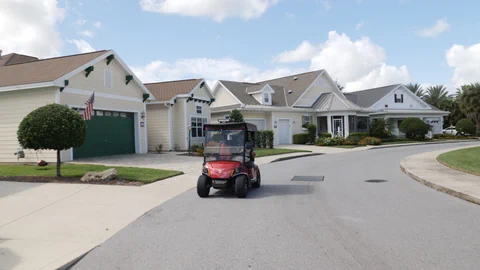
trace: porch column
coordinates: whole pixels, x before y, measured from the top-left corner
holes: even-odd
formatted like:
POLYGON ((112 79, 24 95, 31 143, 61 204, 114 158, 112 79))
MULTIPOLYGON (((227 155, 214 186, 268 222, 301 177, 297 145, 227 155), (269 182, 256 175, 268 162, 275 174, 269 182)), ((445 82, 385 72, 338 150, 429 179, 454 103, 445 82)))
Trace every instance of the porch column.
POLYGON ((345 133, 344 137, 347 138, 348 138, 350 132, 349 131, 349 117, 347 113, 345 116, 344 114, 344 135, 345 133))
POLYGON ((331 115, 327 115, 327 130, 328 128, 327 132, 332 134, 333 137, 332 127, 331 124, 332 126, 332 119, 331 115))

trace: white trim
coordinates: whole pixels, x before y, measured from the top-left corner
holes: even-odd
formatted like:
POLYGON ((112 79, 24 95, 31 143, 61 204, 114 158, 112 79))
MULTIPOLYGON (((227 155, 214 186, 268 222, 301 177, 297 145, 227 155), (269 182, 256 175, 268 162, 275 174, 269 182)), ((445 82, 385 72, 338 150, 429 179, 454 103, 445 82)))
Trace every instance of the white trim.
POLYGON ((58 90, 56 90, 55 95, 55 102, 56 104, 60 104, 61 102, 61 95, 60 97, 61 92, 58 90))
MULTIPOLYGON (((141 98, 130 97, 113 94, 106 93, 100 92, 95 92, 96 97, 99 97, 113 99, 128 101, 143 103, 143 99, 141 98)), ((73 88, 65 88, 63 92, 66 93, 76 94, 85 96, 89 96, 93 93, 90 91, 73 88)))
POLYGON ((219 106, 211 106, 212 109, 219 108, 221 109, 222 107, 233 106, 237 105, 240 106, 240 104, 236 103, 232 104, 227 104, 219 106))
POLYGON ((173 104, 169 101, 151 101, 145 104, 149 105, 162 104, 173 104))
POLYGON ((168 117, 169 135, 169 149, 170 151, 174 150, 173 143, 173 120, 172 122, 173 107, 170 105, 169 104, 168 111, 168 117))
POLYGON ((402 85, 396 85, 398 86, 393 89, 388 93, 373 104, 368 108, 372 108, 374 107, 387 96, 394 91, 400 87, 402 85))
POLYGON ((60 88, 60 85, 55 85, 54 82, 46 82, 44 83, 29 84, 10 86, 0 87, 0 92, 14 91, 21 90, 31 89, 38 88, 48 87, 59 86, 60 88))
POLYGON ((278 144, 276 145, 281 145, 280 142, 280 126, 279 124, 280 120, 288 120, 289 122, 289 143, 287 144, 292 144, 293 136, 292 119, 293 118, 276 118, 277 123, 278 135, 278 144))
POLYGON ((219 81, 218 84, 222 86, 234 99, 238 101, 239 104, 243 104, 228 88, 219 81))
POLYGON ((322 71, 315 79, 307 89, 302 93, 300 97, 297 98, 297 99, 291 107, 295 107, 296 105, 302 98, 313 86, 325 72, 325 70, 322 70, 322 71))
POLYGON ((143 130, 144 128, 144 137, 145 143, 144 141, 144 146, 146 146, 146 147, 145 151, 140 151, 143 153, 148 153, 148 123, 147 118, 148 120, 148 114, 146 106, 146 103, 144 103, 144 111, 145 115, 144 124, 143 130))
MULTIPOLYGON (((193 88, 191 92, 189 92, 189 96, 190 96, 198 89, 196 88, 201 89, 199 86, 203 83, 204 83, 204 87, 206 87, 206 89, 210 97, 210 98, 214 98, 214 97, 211 90, 208 85, 203 78, 202 81, 193 88)), ((197 99, 199 99, 198 97, 197 99)), ((209 99, 208 101, 210 101, 209 99)))
MULTIPOLYGON (((135 113, 141 113, 141 110, 133 110, 117 109, 102 107, 98 107, 94 106, 94 110, 100 110, 116 112, 120 112, 135 113)), ((86 109, 84 108, 86 107, 84 104, 80 105, 68 104, 64 104, 70 108, 86 109)))
POLYGON ((188 104, 185 100, 184 105, 184 110, 185 130, 185 134, 184 138, 185 142, 185 150, 188 150, 188 139, 190 135, 189 136, 189 132, 188 125, 189 125, 188 118, 188 104))
POLYGON ((135 147, 135 153, 137 154, 141 153, 140 146, 140 129, 141 131, 140 122, 141 122, 140 113, 138 112, 136 113, 134 113, 134 129, 135 147))

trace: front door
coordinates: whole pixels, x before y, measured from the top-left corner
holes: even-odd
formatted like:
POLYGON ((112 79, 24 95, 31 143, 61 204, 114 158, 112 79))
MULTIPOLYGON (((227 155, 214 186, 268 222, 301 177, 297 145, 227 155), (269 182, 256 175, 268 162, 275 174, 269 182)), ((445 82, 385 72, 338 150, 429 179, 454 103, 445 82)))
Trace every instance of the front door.
POLYGON ((290 144, 290 120, 286 119, 280 119, 279 121, 278 119, 279 138, 279 144, 290 144))
POLYGON ((333 122, 333 130, 335 135, 338 136, 343 136, 343 119, 334 119, 333 122))

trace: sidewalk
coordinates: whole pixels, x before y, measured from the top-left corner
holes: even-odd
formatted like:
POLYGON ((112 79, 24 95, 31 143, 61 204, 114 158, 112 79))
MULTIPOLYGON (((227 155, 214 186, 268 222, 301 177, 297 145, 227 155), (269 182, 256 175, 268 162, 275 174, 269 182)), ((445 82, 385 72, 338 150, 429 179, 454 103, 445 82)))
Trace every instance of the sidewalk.
POLYGON ((436 160, 438 156, 443 153, 459 149, 477 147, 478 145, 474 146, 470 145, 468 146, 460 147, 414 155, 406 158, 400 164, 401 170, 414 179, 425 185, 440 191, 457 197, 473 203, 480 204, 480 177, 455 170, 443 165, 436 160))

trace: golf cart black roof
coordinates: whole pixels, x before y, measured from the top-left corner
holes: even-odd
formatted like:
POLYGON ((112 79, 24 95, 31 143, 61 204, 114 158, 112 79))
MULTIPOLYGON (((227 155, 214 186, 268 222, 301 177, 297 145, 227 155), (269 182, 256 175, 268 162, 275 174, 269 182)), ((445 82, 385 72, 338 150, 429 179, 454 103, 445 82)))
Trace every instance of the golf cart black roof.
POLYGON ((242 122, 243 123, 236 122, 238 123, 225 123, 205 124, 204 126, 204 130, 209 130, 228 129, 240 129, 245 130, 248 132, 254 132, 258 131, 256 125, 248 123, 242 122))

